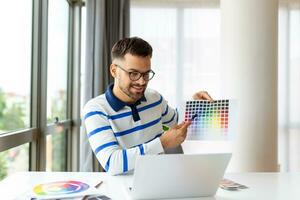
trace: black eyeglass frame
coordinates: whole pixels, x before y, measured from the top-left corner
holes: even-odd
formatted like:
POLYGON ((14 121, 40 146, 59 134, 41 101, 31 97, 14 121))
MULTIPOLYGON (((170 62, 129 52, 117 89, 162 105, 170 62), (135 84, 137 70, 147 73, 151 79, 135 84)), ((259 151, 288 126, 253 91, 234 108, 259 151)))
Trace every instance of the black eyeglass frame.
POLYGON ((140 79, 142 76, 145 81, 149 81, 154 77, 155 73, 153 70, 150 70, 146 72, 142 73, 138 71, 128 71, 119 65, 117 64, 113 64, 125 72, 128 73, 129 77, 131 81, 136 81, 140 79), (136 73, 136 76, 133 76, 134 73, 136 73), (147 79, 147 75, 149 76, 147 79))

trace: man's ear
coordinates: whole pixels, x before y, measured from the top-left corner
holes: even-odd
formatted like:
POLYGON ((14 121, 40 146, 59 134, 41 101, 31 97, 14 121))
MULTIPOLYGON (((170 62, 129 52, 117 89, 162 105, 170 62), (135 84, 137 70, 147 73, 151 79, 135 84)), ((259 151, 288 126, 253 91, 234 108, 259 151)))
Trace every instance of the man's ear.
POLYGON ((116 65, 112 64, 110 66, 110 72, 113 77, 116 78, 117 74, 116 73, 117 69, 116 65))

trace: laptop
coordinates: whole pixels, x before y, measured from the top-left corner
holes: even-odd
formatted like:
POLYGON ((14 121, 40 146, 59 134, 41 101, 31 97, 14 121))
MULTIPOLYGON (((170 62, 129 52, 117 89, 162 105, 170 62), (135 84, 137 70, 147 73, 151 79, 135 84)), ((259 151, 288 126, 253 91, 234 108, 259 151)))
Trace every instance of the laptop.
POLYGON ((192 155, 176 154, 146 155, 138 157, 135 164, 135 168, 132 185, 127 191, 131 199, 155 199, 178 198, 184 198, 205 197, 214 196, 224 175, 225 171, 231 157, 231 153, 224 153, 220 154, 194 154, 192 155))

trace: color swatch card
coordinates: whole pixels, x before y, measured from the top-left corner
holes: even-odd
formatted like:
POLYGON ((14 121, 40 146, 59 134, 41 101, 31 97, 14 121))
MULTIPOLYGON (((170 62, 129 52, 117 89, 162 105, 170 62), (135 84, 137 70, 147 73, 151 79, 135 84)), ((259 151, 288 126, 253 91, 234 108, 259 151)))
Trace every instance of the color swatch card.
POLYGON ((39 184, 34 187, 33 190, 32 198, 37 199, 56 199, 69 198, 82 197, 86 195, 99 195, 99 193, 97 189, 93 187, 92 187, 86 183, 79 181, 70 180, 68 181, 61 181, 45 183, 39 184))
POLYGON ((234 127, 234 122, 235 122, 234 118, 235 110, 235 101, 226 99, 224 100, 216 100, 212 102, 205 100, 197 100, 187 101, 185 104, 185 111, 184 120, 187 121, 189 120, 193 122, 188 129, 187 139, 194 140, 227 140, 232 139, 234 127))

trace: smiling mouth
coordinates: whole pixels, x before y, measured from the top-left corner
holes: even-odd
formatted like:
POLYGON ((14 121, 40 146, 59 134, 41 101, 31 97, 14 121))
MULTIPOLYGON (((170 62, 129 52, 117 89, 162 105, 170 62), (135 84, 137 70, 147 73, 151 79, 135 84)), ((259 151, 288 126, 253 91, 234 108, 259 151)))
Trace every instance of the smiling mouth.
POLYGON ((133 89, 139 92, 143 92, 145 89, 145 87, 142 87, 132 86, 133 89))

